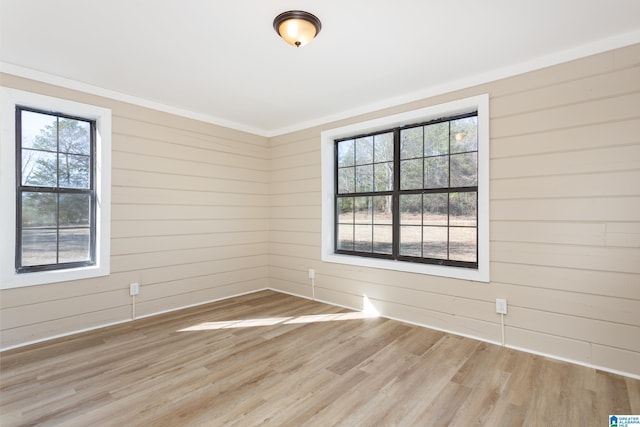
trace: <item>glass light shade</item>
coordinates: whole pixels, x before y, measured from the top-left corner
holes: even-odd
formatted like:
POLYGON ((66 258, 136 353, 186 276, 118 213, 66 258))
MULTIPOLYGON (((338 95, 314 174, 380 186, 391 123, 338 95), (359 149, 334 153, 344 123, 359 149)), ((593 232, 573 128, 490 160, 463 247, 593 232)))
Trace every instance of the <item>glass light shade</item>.
POLYGON ((319 32, 321 28, 321 24, 318 18, 308 12, 298 11, 289 11, 281 14, 274 19, 274 28, 279 35, 288 43, 297 47, 303 46, 309 43, 319 32))
POLYGON ((309 43, 316 35, 316 30, 314 25, 307 21, 300 19, 290 19, 285 21, 279 26, 278 31, 282 38, 289 44, 300 47, 309 43))

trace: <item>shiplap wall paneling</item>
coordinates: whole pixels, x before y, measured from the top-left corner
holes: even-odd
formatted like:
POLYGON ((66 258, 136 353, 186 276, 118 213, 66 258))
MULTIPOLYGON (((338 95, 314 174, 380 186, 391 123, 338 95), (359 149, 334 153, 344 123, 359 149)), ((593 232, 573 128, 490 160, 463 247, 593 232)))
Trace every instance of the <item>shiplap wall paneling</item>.
POLYGON ((381 314, 494 342, 501 339, 500 315, 495 314, 495 297, 507 298, 510 312, 505 318, 505 340, 507 345, 640 376, 640 225, 640 45, 634 45, 498 81, 272 139, 270 143, 271 178, 294 185, 270 186, 271 201, 279 201, 271 212, 270 281, 274 288, 307 296, 311 293, 306 268, 316 269, 315 297, 360 309, 365 294, 381 314), (484 93, 490 94, 490 149, 491 283, 486 284, 320 262, 320 131, 327 129, 484 93), (289 160, 303 155, 306 168, 289 160))
POLYGON ((130 320, 133 314, 129 283, 140 283, 140 293, 136 298, 136 316, 143 316, 265 288, 268 282, 268 241, 269 235, 267 139, 257 136, 128 104, 2 74, 2 85, 111 108, 113 116, 112 169, 111 276, 95 279, 3 290, 0 299, 2 348, 117 322, 130 320))

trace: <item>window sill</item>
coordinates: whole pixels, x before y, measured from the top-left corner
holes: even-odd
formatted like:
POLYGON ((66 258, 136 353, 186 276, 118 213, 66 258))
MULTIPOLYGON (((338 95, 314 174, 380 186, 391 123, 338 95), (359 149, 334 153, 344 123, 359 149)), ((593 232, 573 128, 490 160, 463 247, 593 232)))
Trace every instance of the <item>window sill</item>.
POLYGON ((446 277, 465 280, 481 282, 489 282, 489 273, 481 268, 477 269, 471 269, 410 262, 370 258, 350 255, 332 254, 323 254, 322 261, 326 262, 350 265, 360 267, 374 268, 404 272, 446 277))
POLYGON ((2 278, 2 284, 0 289, 6 289, 45 284, 69 281, 99 277, 109 275, 109 268, 104 266, 93 266, 71 269, 37 272, 19 274, 15 273, 2 278))

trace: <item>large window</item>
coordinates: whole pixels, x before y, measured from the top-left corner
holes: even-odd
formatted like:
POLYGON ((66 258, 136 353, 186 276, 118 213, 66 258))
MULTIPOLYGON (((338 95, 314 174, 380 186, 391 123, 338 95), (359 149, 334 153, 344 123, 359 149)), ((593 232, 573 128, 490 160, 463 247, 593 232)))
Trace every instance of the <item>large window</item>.
POLYGON ((16 200, 16 268, 18 273, 87 266, 95 264, 95 238, 96 234, 95 219, 95 121, 61 114, 35 110, 18 106, 16 110, 17 195, 16 200))
POLYGON ((0 242, 0 288, 10 288, 90 278, 109 274, 110 231, 111 111, 101 107, 4 87, 0 87, 0 226, 3 230, 0 242))
POLYGON ((420 273, 480 281, 489 281, 489 166, 488 95, 474 97, 329 130, 322 133, 322 261, 420 273))
POLYGON ((478 176, 477 112, 466 114, 344 139, 336 140, 336 224, 336 253, 340 253, 472 268, 477 268, 477 210, 478 176))

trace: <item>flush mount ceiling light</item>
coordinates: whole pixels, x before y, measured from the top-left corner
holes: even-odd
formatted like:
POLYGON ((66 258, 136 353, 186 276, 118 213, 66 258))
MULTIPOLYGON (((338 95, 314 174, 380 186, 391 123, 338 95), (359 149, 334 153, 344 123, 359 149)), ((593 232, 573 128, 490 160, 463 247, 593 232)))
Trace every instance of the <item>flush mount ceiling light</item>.
POLYGON ((283 12, 274 19, 273 26, 276 32, 288 43, 297 47, 303 46, 309 43, 320 31, 322 26, 320 20, 312 14, 307 12, 296 10, 283 12))

